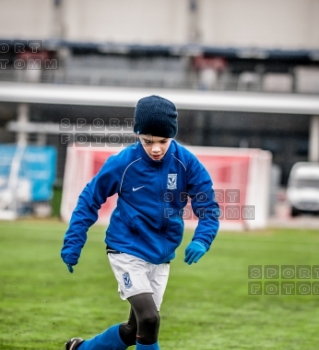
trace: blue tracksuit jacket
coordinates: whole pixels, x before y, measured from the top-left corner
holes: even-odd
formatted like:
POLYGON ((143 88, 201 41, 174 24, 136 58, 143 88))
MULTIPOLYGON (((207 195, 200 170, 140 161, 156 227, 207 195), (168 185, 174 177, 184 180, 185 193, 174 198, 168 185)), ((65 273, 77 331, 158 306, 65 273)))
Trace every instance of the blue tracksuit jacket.
POLYGON ((118 197, 117 206, 113 212, 106 233, 105 243, 113 249, 136 256, 154 264, 159 264, 172 260, 175 255, 175 251, 182 241, 184 228, 183 210, 190 196, 192 208, 199 218, 193 239, 201 241, 208 250, 217 233, 219 225, 218 216, 219 212, 217 203, 214 199, 214 195, 211 178, 206 170, 193 154, 173 139, 168 150, 161 161, 154 161, 146 153, 140 143, 136 143, 108 159, 94 178, 86 186, 79 197, 77 205, 72 215, 69 227, 65 235, 61 255, 76 263, 87 238, 87 229, 98 219, 98 210, 107 198, 117 193, 118 197))

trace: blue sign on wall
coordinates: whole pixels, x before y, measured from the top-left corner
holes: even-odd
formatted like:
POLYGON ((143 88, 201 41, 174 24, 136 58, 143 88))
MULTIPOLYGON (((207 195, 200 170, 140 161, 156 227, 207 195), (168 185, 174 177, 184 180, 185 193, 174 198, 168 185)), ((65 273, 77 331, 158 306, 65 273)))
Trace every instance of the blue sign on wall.
POLYGON ((31 201, 47 201, 52 198, 54 181, 56 176, 56 162, 57 156, 55 148, 50 146, 27 146, 23 148, 20 148, 15 145, 0 145, 0 170, 1 186, 5 186, 14 181, 18 182, 22 180, 30 182, 30 197, 31 201))

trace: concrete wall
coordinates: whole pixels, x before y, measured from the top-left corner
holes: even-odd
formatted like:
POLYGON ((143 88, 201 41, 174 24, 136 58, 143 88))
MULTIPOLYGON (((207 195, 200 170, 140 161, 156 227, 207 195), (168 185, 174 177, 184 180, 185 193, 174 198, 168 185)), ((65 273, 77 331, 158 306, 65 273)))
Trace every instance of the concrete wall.
POLYGON ((295 48, 319 48, 319 0, 222 0, 203 0, 201 8, 202 26, 202 41, 207 44, 224 45, 229 45, 295 48))
POLYGON ((117 0, 68 0, 65 11, 66 17, 71 20, 66 25, 68 38, 77 40, 82 38, 89 40, 101 40, 128 43, 170 43, 174 42, 181 43, 185 41, 185 18, 187 14, 184 0, 117 0))
POLYGON ((0 0, 0 38, 18 38, 39 39, 48 38, 52 36, 53 19, 52 14, 52 0, 0 0))
MULTIPOLYGON (((198 14, 197 18, 198 38, 199 42, 208 45, 271 47, 286 48, 319 48, 319 0, 198 0, 198 14)), ((188 42, 190 37, 191 16, 189 10, 189 0, 63 0, 62 16, 64 38, 72 40, 81 40, 108 41, 124 43, 167 44, 183 44, 188 42)), ((49 38, 53 36, 57 22, 53 9, 53 0, 1 0, 0 23, 0 37, 40 38, 49 38)))

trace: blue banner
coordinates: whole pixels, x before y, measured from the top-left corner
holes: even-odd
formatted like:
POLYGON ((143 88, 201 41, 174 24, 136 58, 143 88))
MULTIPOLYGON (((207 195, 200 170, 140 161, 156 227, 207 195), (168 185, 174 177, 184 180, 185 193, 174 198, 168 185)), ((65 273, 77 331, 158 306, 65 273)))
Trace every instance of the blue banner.
POLYGON ((0 180, 1 188, 11 183, 18 183, 22 181, 27 181, 30 185, 30 201, 47 201, 51 199, 53 194, 53 186, 56 175, 56 167, 57 153, 55 148, 50 146, 27 146, 24 148, 20 148, 15 145, 0 145, 0 180))

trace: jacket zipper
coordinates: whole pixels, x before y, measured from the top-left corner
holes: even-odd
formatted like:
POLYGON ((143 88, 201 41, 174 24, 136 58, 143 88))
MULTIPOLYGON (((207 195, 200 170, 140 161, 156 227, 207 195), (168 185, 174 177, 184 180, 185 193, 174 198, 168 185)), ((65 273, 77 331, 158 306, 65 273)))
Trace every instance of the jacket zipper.
POLYGON ((163 187, 162 189, 162 184, 161 167, 158 171, 160 192, 160 199, 159 197, 160 202, 161 214, 162 218, 162 222, 160 230, 160 233, 162 233, 160 236, 162 240, 163 244, 164 252, 163 257, 166 257, 167 255, 166 239, 165 234, 165 229, 167 225, 167 220, 165 217, 165 202, 163 202, 164 194, 163 187))

